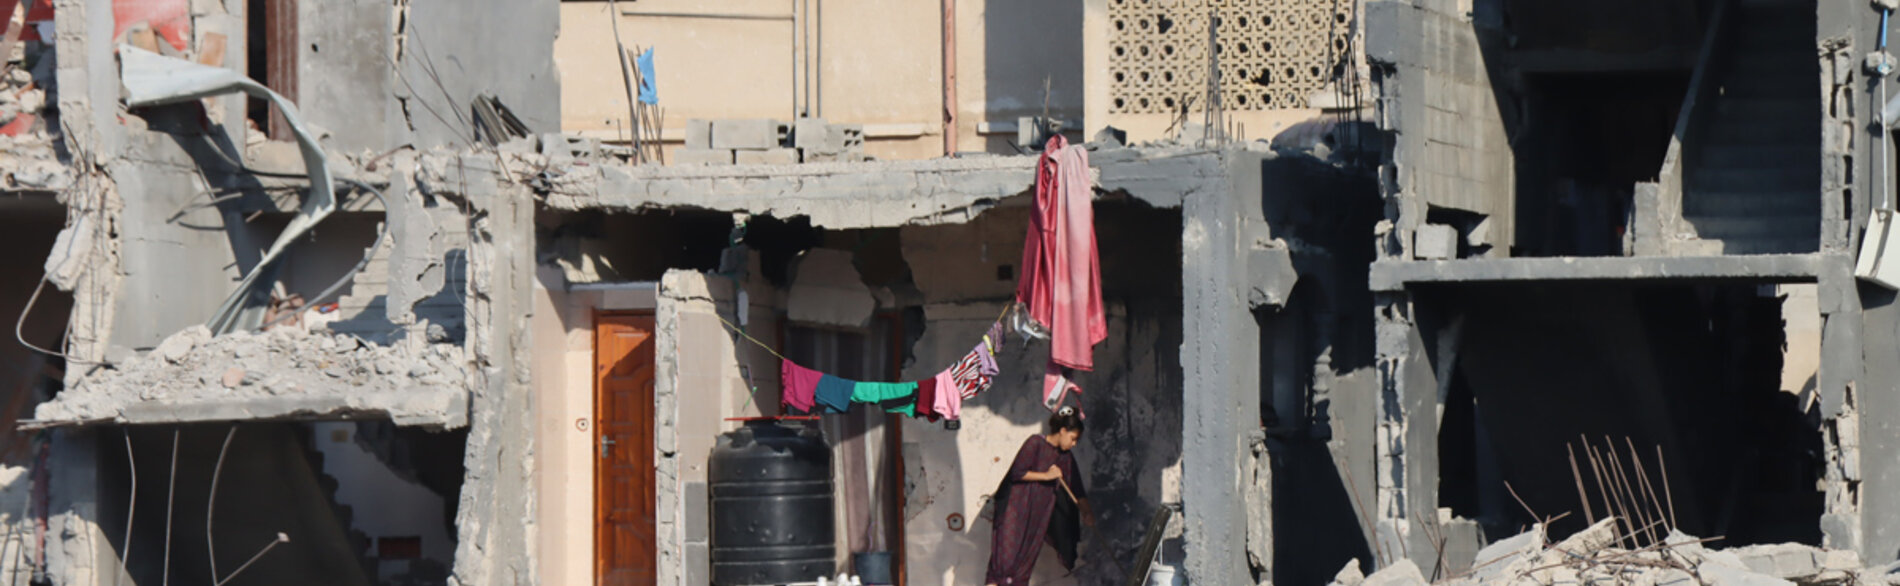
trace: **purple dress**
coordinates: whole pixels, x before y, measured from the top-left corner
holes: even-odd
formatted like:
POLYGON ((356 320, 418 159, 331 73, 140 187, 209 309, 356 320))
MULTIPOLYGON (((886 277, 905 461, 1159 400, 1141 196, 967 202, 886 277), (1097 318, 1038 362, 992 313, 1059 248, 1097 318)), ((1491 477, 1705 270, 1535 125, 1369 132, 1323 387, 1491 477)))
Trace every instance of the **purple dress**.
MULTIPOLYGON (((1021 480, 1026 473, 1046 471, 1051 465, 1059 466, 1066 481, 1079 498, 1087 498, 1081 491, 1073 456, 1054 447, 1042 435, 1032 435, 1024 442, 994 497, 995 509, 991 556, 984 584, 1011 585, 1027 585, 1050 527, 1050 520, 1058 498, 1067 498, 1057 481, 1029 482, 1021 480)), ((1065 566, 1072 566, 1074 560, 1062 560, 1065 566)))

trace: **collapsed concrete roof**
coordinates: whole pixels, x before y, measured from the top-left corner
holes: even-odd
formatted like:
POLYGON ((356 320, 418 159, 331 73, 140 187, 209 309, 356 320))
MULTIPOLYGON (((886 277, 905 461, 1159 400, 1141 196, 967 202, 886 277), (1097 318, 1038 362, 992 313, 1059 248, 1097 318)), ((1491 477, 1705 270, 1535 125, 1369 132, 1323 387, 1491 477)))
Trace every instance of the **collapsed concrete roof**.
MULTIPOLYGON (((508 153, 506 167, 536 170, 529 183, 546 192, 545 205, 560 210, 694 208, 786 217, 808 216, 814 226, 847 229, 965 222, 999 200, 1024 193, 1033 187, 1036 156, 979 156, 923 160, 719 166, 639 166, 598 162, 561 155, 508 153)), ((1103 193, 1119 193, 1155 207, 1178 208, 1186 196, 1226 186, 1226 177, 1219 153, 1210 150, 1112 147, 1091 152, 1091 178, 1103 193)), ((418 179, 452 191, 468 170, 454 165, 493 167, 497 161, 493 156, 424 156, 418 179)))
POLYGON ((149 352, 92 372, 36 410, 32 419, 21 423, 24 428, 98 424, 144 424, 244 420, 321 420, 387 418, 399 425, 449 429, 466 426, 468 417, 467 358, 463 348, 450 344, 374 346, 353 337, 280 328, 260 333, 241 332, 214 337, 201 325, 174 334, 149 352))

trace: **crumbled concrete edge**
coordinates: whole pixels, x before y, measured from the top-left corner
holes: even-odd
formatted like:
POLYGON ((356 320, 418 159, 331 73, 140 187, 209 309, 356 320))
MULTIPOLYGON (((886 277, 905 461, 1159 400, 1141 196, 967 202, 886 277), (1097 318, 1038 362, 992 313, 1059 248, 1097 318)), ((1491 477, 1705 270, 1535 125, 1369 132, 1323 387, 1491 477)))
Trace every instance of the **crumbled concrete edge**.
POLYGON ((495 162, 493 155, 465 157, 456 184, 474 210, 469 216, 468 343, 473 362, 468 379, 471 409, 464 463, 466 469, 456 515, 457 540, 451 584, 470 585, 532 582, 537 575, 536 538, 535 441, 531 375, 530 321, 534 275, 533 230, 535 199, 528 189, 499 181, 505 174, 480 171, 475 161, 495 162))
POLYGON ((52 400, 37 407, 29 427, 98 422, 128 424, 231 420, 388 418, 399 424, 439 429, 458 428, 467 425, 466 354, 462 348, 449 344, 374 346, 352 337, 281 328, 262 333, 243 332, 214 337, 201 325, 171 335, 150 352, 90 372, 52 400))
POLYGON ((1675 586, 1706 584, 1741 584, 1767 586, 1825 586, 1890 583, 1890 568, 1866 568, 1857 552, 1789 543, 1714 550, 1704 545, 1706 541, 1673 530, 1654 543, 1619 540, 1622 522, 1611 516, 1557 543, 1550 542, 1542 524, 1533 525, 1528 532, 1495 542, 1480 551, 1472 568, 1429 583, 1417 565, 1405 558, 1369 576, 1359 577, 1355 559, 1330 583, 1334 586, 1421 586, 1430 583, 1458 586, 1537 584, 1647 584, 1675 586))
MULTIPOLYGON (((437 191, 455 192, 470 172, 499 173, 538 191, 545 206, 563 210, 600 209, 632 210, 695 209, 749 213, 784 218, 804 216, 815 226, 846 229, 967 222, 1002 199, 1026 193, 1034 187, 1035 156, 993 156, 905 161, 704 167, 639 166, 592 163, 514 152, 479 157, 438 151, 418 158, 417 182, 437 191)), ((1091 154, 1091 178, 1101 194, 1122 194, 1153 207, 1179 208, 1186 197, 1225 190, 1223 152, 1205 150, 1117 148, 1091 154)))

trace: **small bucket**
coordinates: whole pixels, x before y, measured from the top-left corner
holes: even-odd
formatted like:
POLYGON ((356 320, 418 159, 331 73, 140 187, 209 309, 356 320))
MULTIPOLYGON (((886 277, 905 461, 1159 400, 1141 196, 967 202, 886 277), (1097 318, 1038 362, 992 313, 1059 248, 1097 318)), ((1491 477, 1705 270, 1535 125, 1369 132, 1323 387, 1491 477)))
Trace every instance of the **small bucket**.
POLYGON ((886 552, 853 553, 853 565, 858 578, 861 583, 867 585, 886 585, 893 584, 891 568, 891 552, 886 552))
POLYGON ((1174 566, 1157 563, 1150 567, 1148 586, 1184 586, 1184 582, 1174 566))

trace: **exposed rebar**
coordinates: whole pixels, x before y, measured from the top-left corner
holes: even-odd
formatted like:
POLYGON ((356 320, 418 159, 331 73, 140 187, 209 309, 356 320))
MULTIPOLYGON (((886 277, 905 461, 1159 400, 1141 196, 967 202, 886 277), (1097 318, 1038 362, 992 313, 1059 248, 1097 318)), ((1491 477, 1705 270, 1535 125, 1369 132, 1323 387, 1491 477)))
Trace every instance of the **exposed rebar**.
POLYGON ((222 466, 237 427, 234 423, 228 430, 214 468, 214 472, 210 485, 206 516, 207 552, 209 560, 210 575, 215 583, 219 581, 215 556, 215 544, 213 528, 213 521, 215 514, 215 507, 222 466))
POLYGON ((1596 522, 1596 518, 1588 499, 1585 487, 1582 480, 1576 457, 1571 445, 1566 441, 1566 451, 1580 500, 1585 513, 1588 524, 1593 526, 1596 522))
POLYGON ((1679 527, 1676 519, 1675 508, 1673 504, 1673 497, 1671 493, 1670 482, 1667 472, 1666 461, 1664 457, 1664 453, 1660 445, 1656 445, 1656 449, 1658 456, 1659 471, 1668 510, 1670 525, 1673 527, 1679 527))
POLYGON ((137 473, 133 447, 129 429, 122 431, 127 453, 128 465, 130 472, 130 493, 123 539, 119 559, 120 573, 114 576, 114 585, 119 584, 124 576, 129 573, 127 566, 132 543, 131 537, 136 511, 138 474, 137 473))
MULTIPOLYGON (((1637 466, 1638 479, 1646 500, 1653 511, 1658 521, 1662 521, 1667 529, 1674 530, 1673 524, 1667 522, 1668 518, 1663 509, 1661 501, 1657 496, 1653 486, 1649 479, 1646 468, 1641 461, 1633 441, 1626 435, 1625 440, 1633 461, 1637 466)), ((1666 539, 1668 531, 1664 531, 1664 536, 1666 539)))
POLYGON ((172 523, 174 508, 174 503, 177 457, 180 431, 174 427, 171 463, 171 473, 168 482, 168 495, 164 555, 162 567, 163 571, 161 582, 162 586, 169 585, 169 555, 171 547, 172 523))

